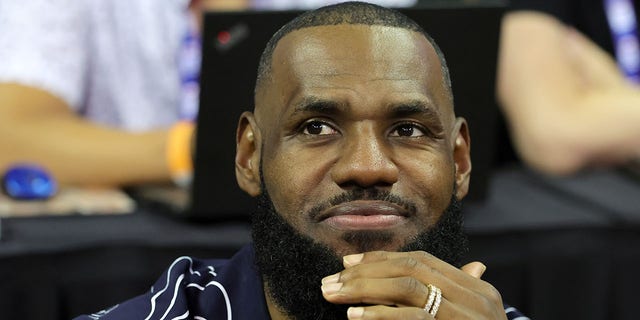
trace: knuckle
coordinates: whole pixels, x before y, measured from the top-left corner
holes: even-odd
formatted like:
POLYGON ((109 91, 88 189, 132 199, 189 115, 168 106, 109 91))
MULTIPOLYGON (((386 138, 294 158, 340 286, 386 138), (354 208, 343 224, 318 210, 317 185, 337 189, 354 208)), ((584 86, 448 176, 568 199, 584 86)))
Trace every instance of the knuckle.
POLYGON ((492 285, 487 283, 486 295, 487 301, 491 303, 492 305, 499 304, 501 303, 502 299, 500 292, 492 285))
POLYGON ((360 272, 361 271, 356 268, 352 268, 354 269, 350 269, 344 270, 339 273, 338 272, 339 278, 339 282, 343 282, 342 283, 350 281, 350 280, 359 278, 360 272))
POLYGON ((489 314, 493 314, 494 311, 500 309, 498 310, 502 311, 502 298, 500 292, 493 286, 488 284, 483 292, 481 301, 483 310, 489 314), (496 307, 500 305, 500 308, 496 307))
POLYGON ((364 261, 383 261, 387 259, 387 256, 385 252, 381 251, 372 251, 364 253, 363 260, 364 261))
POLYGON ((411 256, 415 258, 415 259, 422 260, 427 261, 425 260, 430 260, 432 256, 428 253, 424 251, 413 251, 412 253, 411 251, 411 256))
POLYGON ((418 296, 423 293, 424 289, 423 290, 424 285, 416 279, 411 277, 404 277, 398 279, 399 283, 399 286, 406 296, 410 297, 414 297, 418 296))
POLYGON ((419 269, 420 261, 412 257, 408 257, 410 258, 403 259, 401 263, 401 268, 409 272, 409 274, 413 274, 414 273, 419 269))

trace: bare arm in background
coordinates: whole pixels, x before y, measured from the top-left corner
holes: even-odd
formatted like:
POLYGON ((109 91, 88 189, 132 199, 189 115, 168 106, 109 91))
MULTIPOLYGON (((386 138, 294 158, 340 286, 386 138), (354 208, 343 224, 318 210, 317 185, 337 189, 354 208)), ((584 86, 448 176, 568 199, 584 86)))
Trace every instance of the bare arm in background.
MULTIPOLYGON (((46 91, 30 86, 6 83, 0 83, 0 175, 13 163, 28 161, 43 165, 53 173, 58 182, 64 185, 91 185, 108 186, 139 185, 151 182, 167 182, 171 180, 165 156, 168 130, 161 130, 133 133, 95 124, 75 113, 65 101, 46 91)), ((44 49, 49 54, 64 57, 61 62, 75 66, 84 60, 82 43, 71 57, 63 51, 55 51, 68 46, 74 49, 78 41, 82 41, 83 33, 73 34, 79 29, 86 28, 86 8, 80 4, 69 9, 62 6, 63 2, 42 3, 32 5, 36 9, 42 7, 61 9, 48 16, 45 22, 29 26, 39 35, 46 26, 54 26, 58 40, 67 41, 52 45, 48 42, 41 46, 30 47, 32 43, 14 43, 15 37, 5 42, 17 46, 25 52, 44 49)), ((189 7, 193 14, 200 18, 203 10, 242 10, 250 4, 245 0, 192 0, 189 7)), ((4 18, 9 21, 7 30, 25 28, 21 20, 4 18)), ((19 5, 9 6, 5 4, 4 9, 19 12, 19 5)), ((58 81, 65 78, 56 73, 58 81)), ((31 55, 25 59, 35 59, 31 55)), ((26 63, 17 58, 20 63, 26 63)))
POLYGON ((553 174, 570 174, 589 166, 620 164, 640 155, 640 89, 626 82, 611 56, 581 34, 565 25, 550 15, 528 11, 508 13, 503 20, 498 69, 497 95, 509 125, 514 145, 522 160, 535 169, 553 174))
POLYGON ((161 181, 169 181, 170 177, 165 160, 166 131, 155 131, 143 133, 129 133, 93 124, 75 114, 63 101, 44 91, 26 86, 10 84, 0 84, 0 172, 4 172, 9 165, 17 161, 30 161, 44 166, 52 172, 60 184, 114 186, 137 184, 161 181))

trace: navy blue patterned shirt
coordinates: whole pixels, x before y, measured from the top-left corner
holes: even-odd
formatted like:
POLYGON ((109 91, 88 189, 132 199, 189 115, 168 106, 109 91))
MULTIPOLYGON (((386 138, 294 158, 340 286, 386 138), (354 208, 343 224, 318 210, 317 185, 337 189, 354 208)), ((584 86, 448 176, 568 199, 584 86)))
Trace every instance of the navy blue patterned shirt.
MULTIPOLYGON (((153 286, 149 292, 107 309, 93 314, 81 316, 75 319, 89 320, 142 319, 146 320, 157 319, 182 319, 205 320, 239 319, 266 320, 270 319, 262 287, 261 278, 255 265, 253 247, 248 244, 229 260, 201 260, 188 257, 181 257, 175 260, 168 269, 153 286)), ((509 320, 528 320, 515 308, 505 306, 505 311, 509 320)))

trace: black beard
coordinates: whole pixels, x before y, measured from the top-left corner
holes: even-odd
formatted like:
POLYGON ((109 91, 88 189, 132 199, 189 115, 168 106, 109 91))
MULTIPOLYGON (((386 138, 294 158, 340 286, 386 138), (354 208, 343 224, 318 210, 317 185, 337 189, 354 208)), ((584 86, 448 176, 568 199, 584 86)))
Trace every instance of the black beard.
MULTIPOLYGON (((255 251, 256 263, 268 289, 268 293, 279 309, 293 319, 325 319, 329 320, 346 319, 346 312, 349 305, 332 304, 325 300, 320 289, 322 278, 343 270, 342 257, 338 257, 329 247, 299 233, 277 213, 263 183, 263 193, 257 197, 258 210, 252 217, 252 233, 255 251)), ((461 258, 467 251, 467 239, 463 231, 461 205, 454 195, 449 205, 435 226, 412 239, 399 251, 414 251, 419 250, 428 252, 442 260, 459 267, 461 258)), ((351 243, 356 243, 358 248, 368 251, 377 247, 376 243, 383 241, 391 236, 378 232, 355 232, 346 234, 343 239, 351 243)), ((345 200, 360 197, 368 192, 359 191, 346 194, 340 197, 345 200)), ((386 193, 374 192, 379 200, 394 202, 386 193)), ((370 194, 366 199, 372 199, 370 194)))

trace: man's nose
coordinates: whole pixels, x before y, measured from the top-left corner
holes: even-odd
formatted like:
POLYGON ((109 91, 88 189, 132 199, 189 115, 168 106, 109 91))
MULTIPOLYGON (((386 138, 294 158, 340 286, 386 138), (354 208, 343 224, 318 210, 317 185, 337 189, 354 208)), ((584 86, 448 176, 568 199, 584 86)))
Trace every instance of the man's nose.
POLYGON ((385 141, 384 137, 377 136, 372 128, 366 128, 353 134, 344 137, 345 141, 338 160, 333 167, 331 172, 333 180, 343 188, 364 187, 389 187, 398 181, 398 168, 392 159, 391 154, 393 151, 391 146, 385 141))

